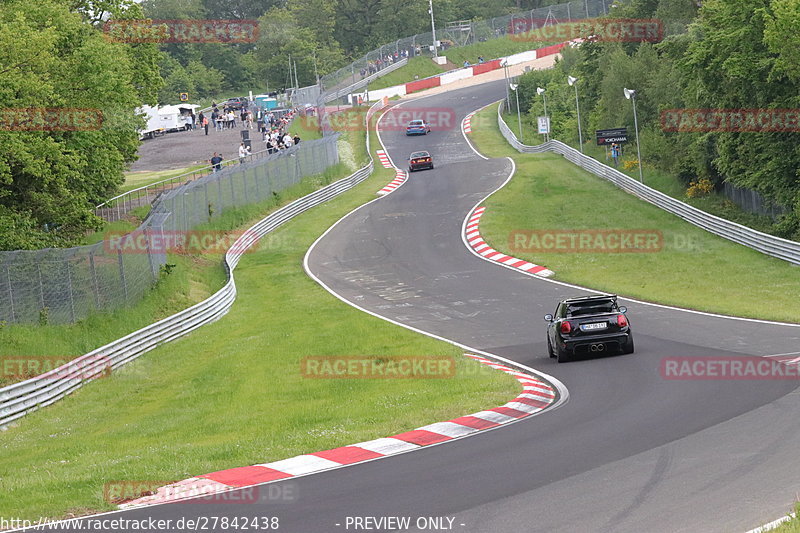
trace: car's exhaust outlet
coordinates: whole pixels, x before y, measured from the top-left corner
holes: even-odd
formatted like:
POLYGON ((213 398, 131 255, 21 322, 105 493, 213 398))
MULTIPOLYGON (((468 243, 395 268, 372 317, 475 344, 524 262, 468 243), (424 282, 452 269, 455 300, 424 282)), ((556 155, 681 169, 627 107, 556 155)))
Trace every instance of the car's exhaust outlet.
POLYGON ((590 351, 595 352, 601 352, 605 350, 605 345, 603 344, 592 344, 594 345, 590 345, 590 351))

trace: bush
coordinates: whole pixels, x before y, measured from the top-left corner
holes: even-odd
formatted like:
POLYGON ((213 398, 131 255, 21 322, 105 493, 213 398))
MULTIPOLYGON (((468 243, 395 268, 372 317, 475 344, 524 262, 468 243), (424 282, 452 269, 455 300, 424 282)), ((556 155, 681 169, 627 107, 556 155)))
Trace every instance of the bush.
POLYGON ((703 197, 707 196, 714 191, 714 184, 707 178, 702 178, 690 182, 689 186, 686 192, 688 198, 693 198, 703 197))
POLYGON ((623 160, 623 169, 626 171, 630 171, 638 169, 638 160, 636 159, 625 159, 627 160, 623 160))

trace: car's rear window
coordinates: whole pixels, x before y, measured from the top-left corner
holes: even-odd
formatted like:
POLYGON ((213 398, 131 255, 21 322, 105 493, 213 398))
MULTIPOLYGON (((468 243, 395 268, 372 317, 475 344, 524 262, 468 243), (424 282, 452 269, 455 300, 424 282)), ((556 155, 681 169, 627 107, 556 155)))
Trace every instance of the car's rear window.
POLYGON ((419 126, 423 125, 423 121, 421 120, 414 120, 409 123, 412 126, 419 126))
POLYGON ((411 154, 411 159, 416 158, 429 157, 429 154, 426 152, 416 152, 411 154))
POLYGON ((614 302, 610 300, 607 301, 596 301, 581 303, 572 303, 568 305, 567 314, 570 316, 577 316, 614 312, 614 302))

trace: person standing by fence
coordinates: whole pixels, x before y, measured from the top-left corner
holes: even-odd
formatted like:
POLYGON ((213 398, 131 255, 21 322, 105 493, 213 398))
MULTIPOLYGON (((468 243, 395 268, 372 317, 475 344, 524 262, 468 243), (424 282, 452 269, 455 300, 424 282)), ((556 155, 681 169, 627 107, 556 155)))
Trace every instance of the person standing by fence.
POLYGON ((210 161, 212 168, 212 172, 217 172, 222 169, 221 168, 221 162, 223 161, 222 154, 218 155, 215 151, 214 154, 210 160, 210 161))
POLYGON ((248 155, 250 155, 250 152, 247 146, 245 146, 244 142, 242 142, 238 150, 240 164, 244 164, 245 160, 248 155))
POLYGON ((612 143, 611 148, 611 156, 613 160, 615 167, 618 167, 618 161, 620 154, 620 149, 618 144, 616 143, 612 143))

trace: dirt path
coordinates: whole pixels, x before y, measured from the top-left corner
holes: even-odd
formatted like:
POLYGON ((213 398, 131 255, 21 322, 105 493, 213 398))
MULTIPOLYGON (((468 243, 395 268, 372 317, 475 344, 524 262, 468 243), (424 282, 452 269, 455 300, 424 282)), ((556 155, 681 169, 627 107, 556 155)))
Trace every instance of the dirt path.
MULTIPOLYGON (((241 127, 219 131, 210 128, 207 136, 200 130, 169 133, 163 136, 143 141, 138 150, 139 159, 131 165, 130 171, 153 171, 166 170, 186 167, 200 163, 207 163, 215 151, 222 154, 225 159, 232 159, 238 156, 238 148, 241 142, 241 127)), ((253 152, 261 148, 261 136, 255 129, 250 131, 250 137, 253 141, 253 152)))

